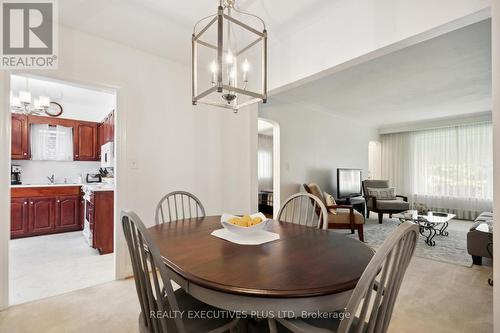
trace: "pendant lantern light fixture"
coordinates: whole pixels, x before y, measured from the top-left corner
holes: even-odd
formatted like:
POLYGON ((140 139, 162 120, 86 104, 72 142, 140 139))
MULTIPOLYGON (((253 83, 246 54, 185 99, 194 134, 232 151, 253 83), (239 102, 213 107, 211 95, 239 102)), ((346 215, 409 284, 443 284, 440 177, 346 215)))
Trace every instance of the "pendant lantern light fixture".
POLYGON ((242 107, 261 101, 267 102, 267 33, 264 21, 255 15, 243 12, 235 8, 235 0, 220 0, 217 13, 206 17, 198 21, 194 26, 192 38, 192 105, 203 104, 213 105, 233 110, 235 113, 242 107))

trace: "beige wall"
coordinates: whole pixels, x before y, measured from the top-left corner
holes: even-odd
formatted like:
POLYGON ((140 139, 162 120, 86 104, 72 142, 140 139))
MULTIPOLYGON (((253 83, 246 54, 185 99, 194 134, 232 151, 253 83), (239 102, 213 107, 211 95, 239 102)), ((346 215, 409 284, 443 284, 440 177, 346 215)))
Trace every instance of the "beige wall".
MULTIPOLYGON (((216 214, 226 211, 238 213, 250 211, 253 199, 250 192, 252 184, 251 139, 250 132, 255 130, 250 117, 256 118, 256 113, 243 110, 236 114, 224 109, 191 105, 191 76, 189 67, 116 43, 66 28, 61 28, 59 33, 60 55, 59 70, 33 71, 37 75, 83 84, 105 86, 117 89, 116 139, 117 151, 117 189, 116 214, 126 208, 135 210, 147 225, 152 225, 155 205, 161 196, 170 191, 181 189, 195 193, 205 205, 208 214, 216 214)), ((5 307, 8 291, 8 242, 10 230, 8 196, 9 141, 8 72, 0 71, 1 100, 0 147, 1 160, 0 182, 0 308, 5 307)), ((130 276, 131 270, 120 224, 116 219, 116 272, 118 277, 130 276)))
POLYGON ((336 196, 336 168, 358 168, 363 170, 363 177, 366 178, 368 174, 368 156, 369 140, 378 140, 378 133, 376 128, 367 126, 361 122, 336 116, 328 112, 304 104, 298 105, 281 100, 277 95, 265 105, 259 107, 259 117, 275 121, 280 126, 280 158, 281 202, 285 201, 290 195, 304 190, 301 184, 309 182, 317 182, 323 190, 336 196))

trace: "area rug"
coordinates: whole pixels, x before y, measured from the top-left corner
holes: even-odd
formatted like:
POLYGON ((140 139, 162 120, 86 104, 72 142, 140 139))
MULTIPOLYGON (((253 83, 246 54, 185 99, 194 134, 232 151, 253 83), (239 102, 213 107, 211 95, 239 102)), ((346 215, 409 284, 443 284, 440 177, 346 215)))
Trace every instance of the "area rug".
MULTIPOLYGON (((441 236, 437 235, 434 239, 437 245, 432 247, 425 244, 425 238, 420 235, 416 250, 415 255, 419 257, 470 267, 472 266, 472 261, 471 257, 467 252, 466 235, 472 223, 471 221, 451 219, 448 229, 449 236, 441 236)), ((365 221, 364 234, 366 244, 376 249, 380 246, 383 242, 399 225, 399 221, 395 219, 384 218, 383 224, 379 224, 377 218, 373 217, 365 221)), ((357 232, 354 235, 348 234, 349 237, 357 238, 357 232)))

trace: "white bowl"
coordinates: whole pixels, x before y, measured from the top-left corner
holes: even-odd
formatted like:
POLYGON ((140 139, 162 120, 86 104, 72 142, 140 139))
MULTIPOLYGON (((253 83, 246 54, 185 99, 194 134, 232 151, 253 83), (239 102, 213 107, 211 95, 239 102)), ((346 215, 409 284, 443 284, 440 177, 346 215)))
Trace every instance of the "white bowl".
POLYGON ((262 220, 262 222, 253 226, 249 227, 244 227, 232 224, 229 221, 231 218, 238 217, 230 214, 223 214, 221 218, 221 225, 229 231, 237 234, 244 235, 252 234, 266 229, 267 226, 272 220, 266 218, 264 214, 260 213, 250 215, 251 218, 260 217, 262 220))

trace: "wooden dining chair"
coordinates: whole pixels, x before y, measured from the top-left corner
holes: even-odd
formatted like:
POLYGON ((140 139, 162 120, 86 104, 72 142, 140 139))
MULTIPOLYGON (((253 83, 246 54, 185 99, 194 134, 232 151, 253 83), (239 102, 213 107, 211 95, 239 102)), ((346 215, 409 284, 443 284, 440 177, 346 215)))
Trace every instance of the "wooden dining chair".
POLYGON ((205 210, 200 200, 194 195, 185 191, 173 191, 164 196, 157 205, 155 213, 155 220, 157 224, 183 219, 196 218, 205 216, 205 210))
POLYGON ((217 314, 224 311, 211 306, 200 301, 187 294, 184 290, 179 288, 174 292, 171 282, 175 273, 163 263, 162 258, 158 249, 140 218, 133 211, 122 211, 121 218, 124 232, 128 247, 133 269, 137 293, 141 309, 139 317, 139 328, 141 333, 163 333, 167 332, 188 333, 196 333, 205 332, 216 333, 229 332, 238 325, 238 319, 233 319, 229 312, 223 313, 215 319, 188 318, 187 311, 197 311, 201 313, 212 313, 217 314), (180 313, 184 314, 181 318, 180 313), (170 314, 178 314, 174 316, 170 314))
MULTIPOLYGON (((351 314, 342 320, 328 319, 276 319, 280 324, 293 332, 308 333, 325 333, 329 332, 344 333, 351 332, 362 333, 385 333, 389 325, 395 303, 404 275, 415 250, 419 233, 418 226, 409 222, 405 222, 396 229, 383 243, 364 271, 353 292, 347 304, 344 314, 351 314)), ((271 332, 276 332, 276 324, 275 320, 269 320, 271 332)))
POLYGON ((283 204, 278 213, 278 220, 280 221, 298 224, 312 227, 316 227, 319 229, 327 229, 328 225, 327 220, 328 216, 326 207, 318 198, 308 193, 298 193, 289 197, 283 204))

